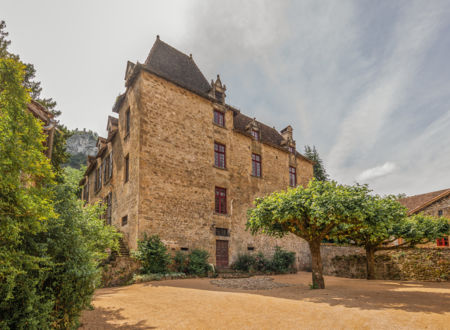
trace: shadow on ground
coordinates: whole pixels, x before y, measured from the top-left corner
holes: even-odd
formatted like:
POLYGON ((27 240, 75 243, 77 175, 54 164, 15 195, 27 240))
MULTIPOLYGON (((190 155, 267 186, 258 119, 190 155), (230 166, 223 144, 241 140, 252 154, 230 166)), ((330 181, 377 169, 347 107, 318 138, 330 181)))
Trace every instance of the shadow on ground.
POLYGON ((98 307, 91 311, 85 311, 83 314, 83 320, 80 328, 78 328, 82 330, 113 329, 130 330, 149 329, 155 329, 157 328, 145 325, 145 321, 141 321, 136 323, 122 322, 128 319, 121 315, 123 308, 116 309, 112 308, 104 308, 98 307), (121 323, 120 325, 113 323, 121 323))
POLYGON ((290 284, 292 286, 265 290, 243 290, 218 287, 210 283, 210 279, 178 280, 145 283, 145 286, 165 286, 214 291, 236 292, 316 303, 322 303, 331 306, 342 306, 364 310, 385 310, 390 309, 411 312, 436 313, 441 314, 450 312, 450 283, 446 282, 435 283, 429 282, 420 282, 398 281, 349 279, 333 277, 326 277, 326 290, 312 290, 308 287, 311 281, 309 273, 300 273, 293 275, 282 275, 272 276, 277 282, 290 284))

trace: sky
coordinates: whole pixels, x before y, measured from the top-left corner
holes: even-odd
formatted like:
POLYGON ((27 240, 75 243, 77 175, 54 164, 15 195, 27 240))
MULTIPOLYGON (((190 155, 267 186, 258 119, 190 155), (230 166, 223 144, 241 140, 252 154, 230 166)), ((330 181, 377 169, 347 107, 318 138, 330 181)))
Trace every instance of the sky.
POLYGON ((0 5, 0 20, 5 20, 12 44, 10 50, 19 54, 24 61, 34 64, 43 88, 43 96, 55 98, 62 113, 59 121, 70 128, 87 128, 104 135, 106 131, 106 121, 117 95, 124 91, 124 76, 127 60, 144 62, 157 34, 164 41, 187 54, 192 53, 195 61, 208 80, 219 74, 227 89, 227 103, 237 107, 245 114, 280 130, 291 124, 298 150, 302 151, 304 145, 315 145, 331 178, 345 184, 366 183, 378 194, 418 194, 450 187, 450 1, 427 1, 364 1, 336 0, 306 1, 210 1, 129 1, 1 0, 0 5))

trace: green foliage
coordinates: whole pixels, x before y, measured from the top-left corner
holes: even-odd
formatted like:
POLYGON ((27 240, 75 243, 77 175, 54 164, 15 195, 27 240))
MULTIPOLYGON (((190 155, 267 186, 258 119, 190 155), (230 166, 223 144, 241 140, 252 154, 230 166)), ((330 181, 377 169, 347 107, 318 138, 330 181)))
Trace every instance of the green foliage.
MULTIPOLYGON (((50 98, 42 98, 41 95, 42 89, 41 82, 35 80, 36 71, 33 64, 25 63, 21 62, 19 55, 9 52, 8 48, 12 41, 7 40, 8 34, 5 30, 7 25, 4 21, 0 21, 0 58, 5 59, 11 59, 20 63, 23 64, 23 70, 22 85, 27 89, 32 99, 38 102, 48 109, 52 113, 57 117, 62 113, 56 109, 57 102, 50 98)), ((66 140, 70 135, 70 133, 65 126, 58 124, 54 137, 52 157, 51 164, 56 175, 56 180, 60 182, 62 179, 62 172, 61 165, 67 162, 69 155, 66 151, 66 140)))
POLYGON ((253 270, 255 267, 256 261, 256 257, 252 255, 248 254, 239 254, 236 260, 232 265, 231 267, 236 270, 245 272, 249 272, 253 270))
POLYGON ((144 238, 138 241, 138 249, 134 253, 135 258, 141 261, 143 274, 144 273, 148 274, 153 273, 165 273, 168 271, 168 267, 170 263, 170 256, 165 245, 160 239, 158 235, 153 235, 149 237, 144 233, 144 238))
POLYGON ((206 276, 211 269, 211 268, 208 262, 209 255, 207 251, 198 249, 194 249, 189 255, 189 258, 187 266, 187 273, 193 275, 202 276, 206 276))
POLYGON ((49 220, 55 216, 52 203, 50 185, 53 179, 50 163, 43 153, 43 138, 40 124, 26 109, 29 99, 27 91, 23 86, 24 66, 13 58, 0 58, 0 208, 0 328, 5 329, 11 328, 44 327, 48 322, 52 304, 38 288, 46 278, 46 270, 51 266, 49 258, 45 255, 45 246, 35 241, 35 236, 45 231, 49 220))
POLYGON ((82 172, 71 168, 66 168, 63 175, 63 183, 54 186, 55 208, 59 215, 48 222, 48 231, 42 236, 42 240, 47 246, 47 253, 52 259, 52 266, 47 275, 45 282, 48 299, 55 302, 51 316, 53 320, 52 326, 56 328, 72 328, 77 326, 80 313, 89 306, 95 288, 98 283, 101 274, 98 266, 101 260, 107 257, 107 249, 118 251, 119 247, 118 242, 120 235, 114 227, 106 225, 100 217, 102 210, 98 205, 88 205, 84 207, 82 201, 77 198, 77 193, 79 188, 78 183, 82 176, 82 172))
POLYGON ((368 190, 367 186, 356 185, 352 186, 340 185, 333 181, 323 181, 311 180, 306 187, 299 186, 286 191, 276 192, 264 198, 256 198, 254 207, 248 211, 247 229, 253 234, 260 232, 267 235, 282 237, 288 233, 292 233, 308 241, 321 240, 327 236, 332 230, 340 224, 349 223, 360 223, 364 215, 363 208, 368 197, 368 190))
POLYGON ((187 273, 188 256, 184 253, 181 251, 177 251, 172 261, 172 268, 177 272, 183 273, 187 273))
POLYGON ((272 271, 276 273, 287 273, 292 271, 295 260, 295 252, 286 251, 282 249, 283 248, 277 246, 274 253, 271 264, 272 271))
POLYGON ((272 273, 286 273, 290 272, 294 270, 293 266, 295 261, 295 253, 283 250, 282 248, 277 246, 275 249, 275 252, 272 259, 267 259, 260 251, 256 256, 248 254, 240 254, 237 259, 232 265, 233 269, 244 272, 255 272, 272 273))
POLYGON ((314 145, 312 149, 310 146, 306 145, 304 149, 304 153, 305 157, 314 162, 313 168, 314 178, 319 181, 325 181, 329 180, 329 176, 326 172, 323 162, 318 153, 315 146, 314 145))

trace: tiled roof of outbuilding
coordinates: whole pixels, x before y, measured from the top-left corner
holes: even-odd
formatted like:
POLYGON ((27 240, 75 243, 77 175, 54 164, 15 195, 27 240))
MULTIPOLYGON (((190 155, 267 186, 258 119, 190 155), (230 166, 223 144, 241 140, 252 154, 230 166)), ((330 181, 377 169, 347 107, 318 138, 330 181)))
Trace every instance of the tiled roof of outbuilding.
POLYGON ((188 89, 193 90, 199 93, 208 93, 211 88, 210 85, 197 66, 191 56, 189 56, 181 52, 160 40, 158 36, 146 60, 144 65, 146 69, 160 76, 176 83, 188 89))
POLYGON ((418 212, 427 206, 444 197, 450 194, 450 189, 445 189, 437 191, 416 195, 400 199, 399 202, 407 208, 408 208, 410 214, 418 212))

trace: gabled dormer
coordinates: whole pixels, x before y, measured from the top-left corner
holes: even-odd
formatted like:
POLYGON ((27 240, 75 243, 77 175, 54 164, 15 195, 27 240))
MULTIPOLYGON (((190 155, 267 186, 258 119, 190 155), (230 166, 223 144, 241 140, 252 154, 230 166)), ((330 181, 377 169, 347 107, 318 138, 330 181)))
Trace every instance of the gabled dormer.
POLYGON ((248 134, 249 133, 254 139, 254 140, 259 141, 261 140, 261 130, 259 126, 260 126, 256 120, 256 118, 252 118, 254 119, 249 123, 247 124, 245 128, 248 134))
POLYGON ((220 79, 221 78, 218 74, 215 83, 212 79, 211 82, 211 88, 210 95, 218 101, 219 103, 224 104, 226 95, 225 93, 226 89, 226 85, 223 85, 220 79))
POLYGON ((118 129, 118 119, 116 117, 108 116, 107 129, 108 135, 109 135, 114 132, 114 131, 118 129))
POLYGON ((125 81, 127 81, 131 75, 135 66, 135 64, 130 61, 127 61, 127 63, 125 75, 125 81))
POLYGON ((296 144, 294 140, 293 139, 293 129, 290 125, 280 131, 281 134, 283 138, 283 140, 281 143, 281 145, 287 147, 288 149, 291 153, 295 153, 295 146, 296 144))

